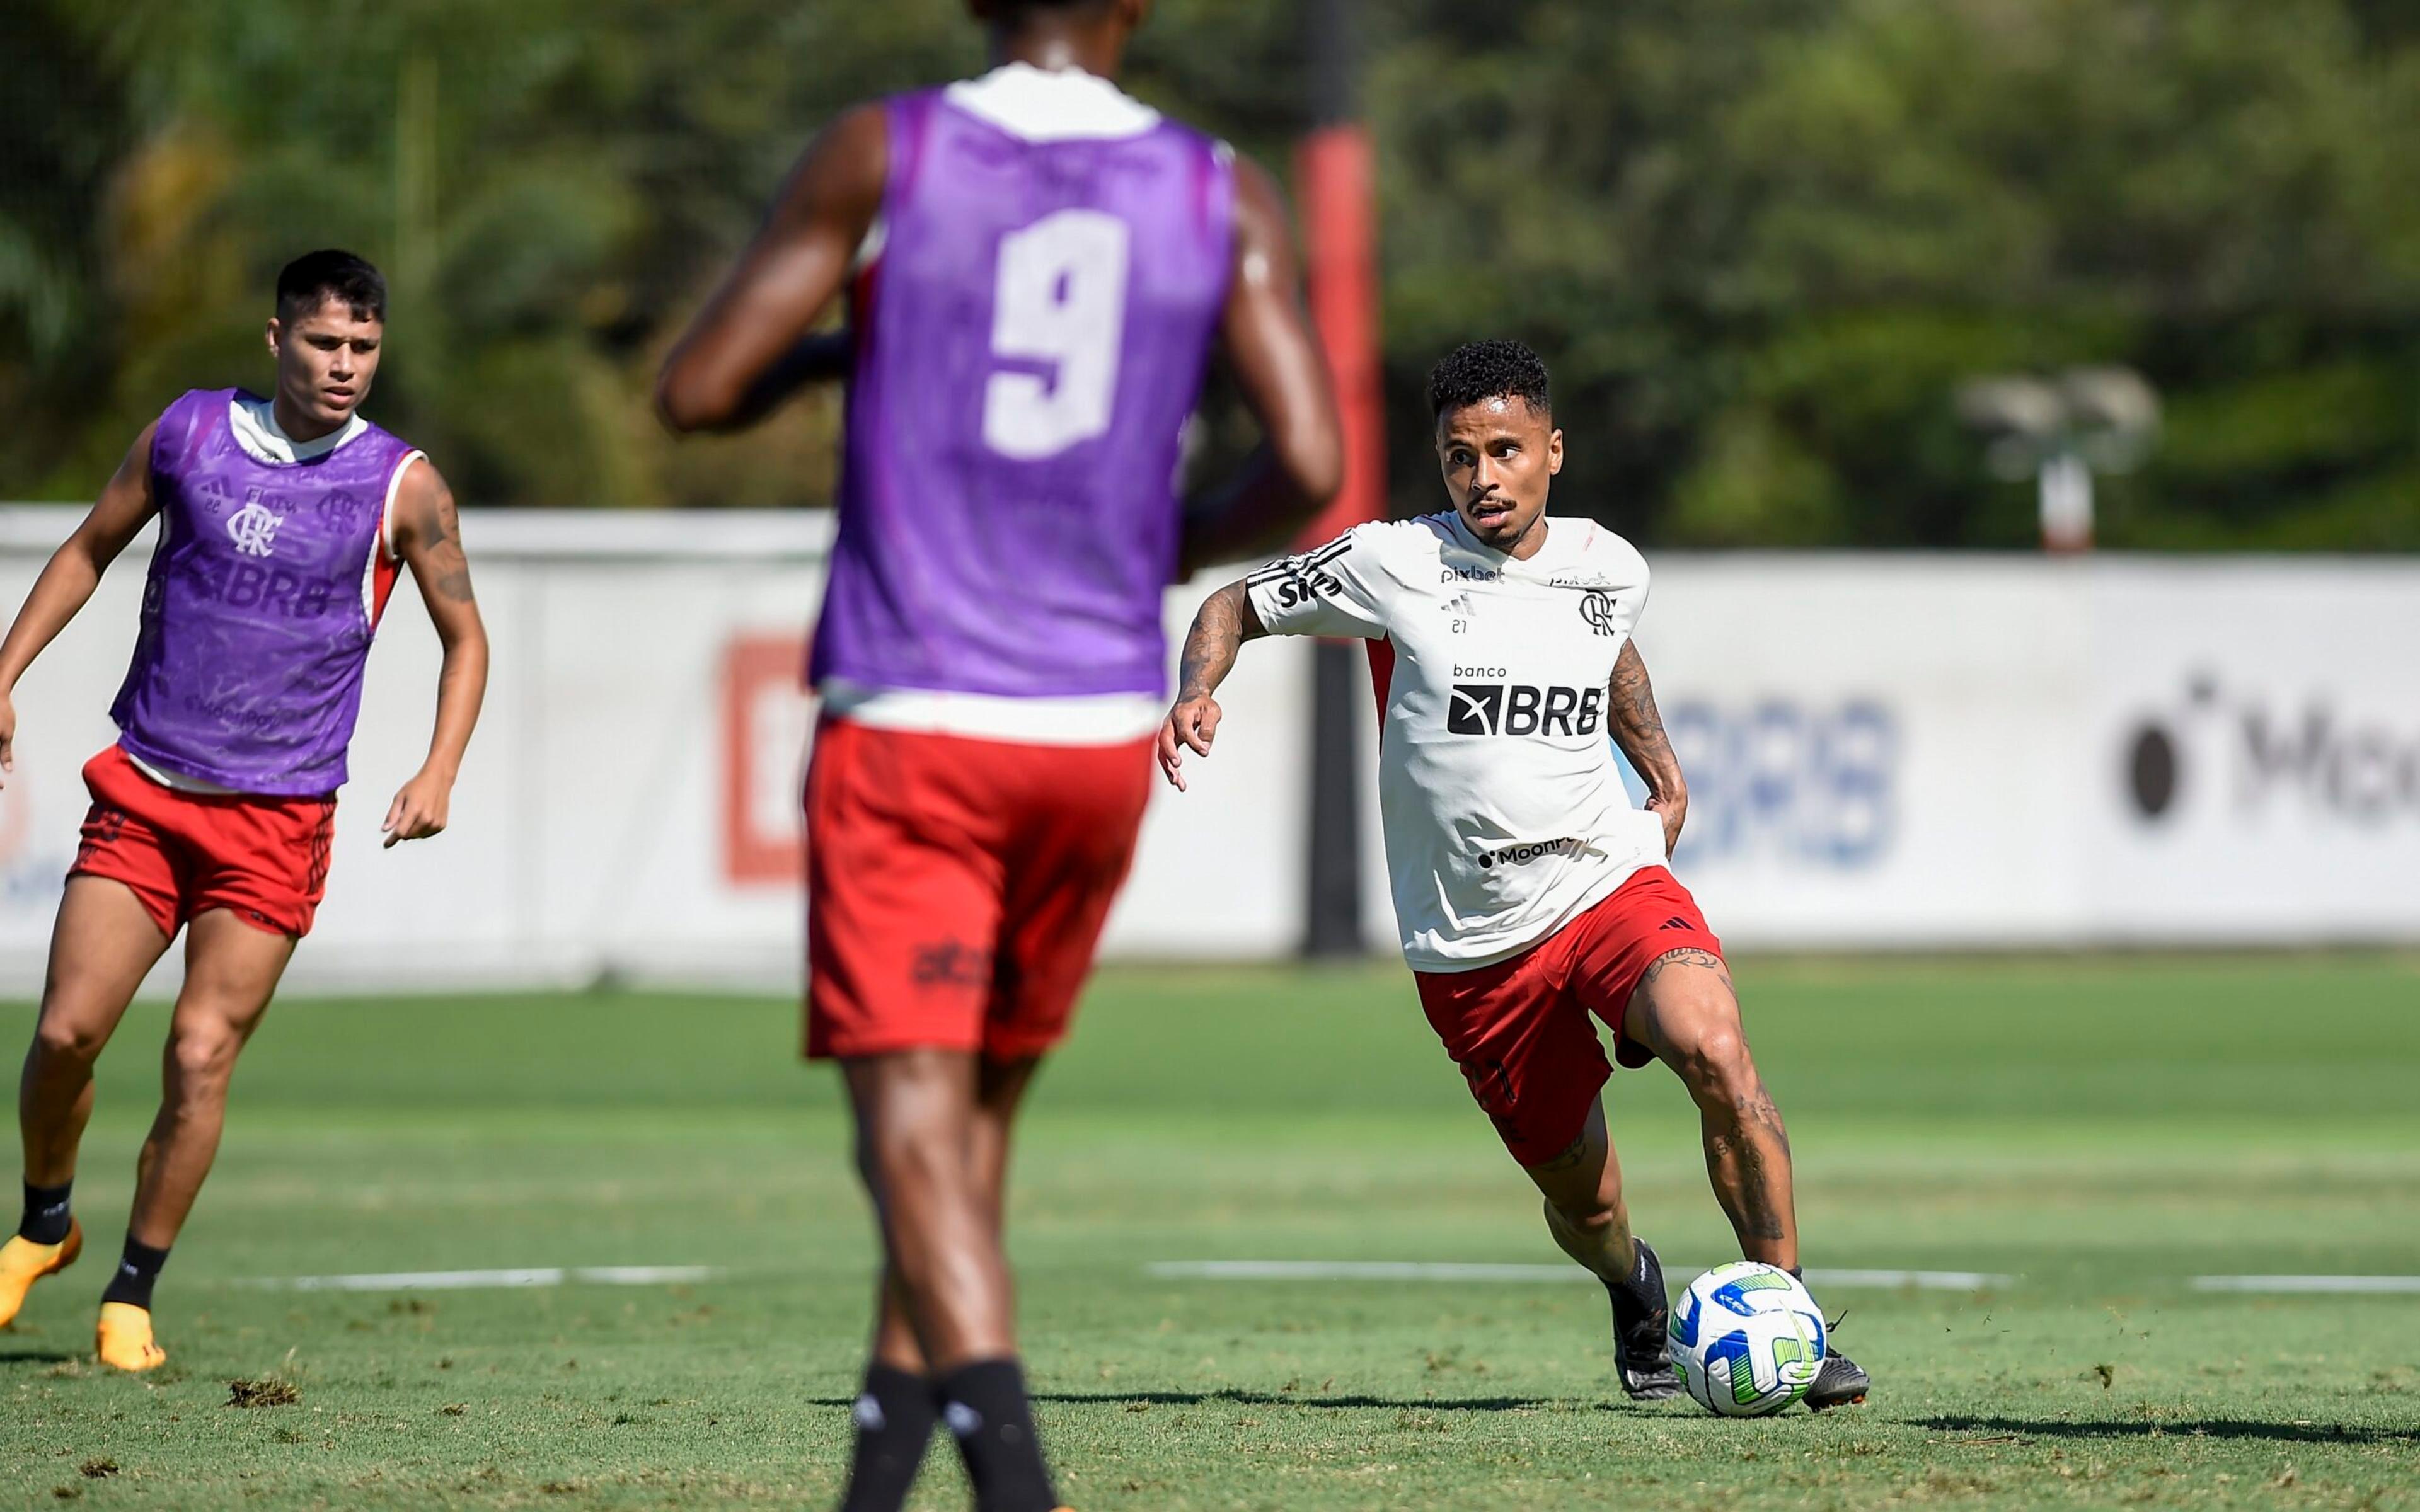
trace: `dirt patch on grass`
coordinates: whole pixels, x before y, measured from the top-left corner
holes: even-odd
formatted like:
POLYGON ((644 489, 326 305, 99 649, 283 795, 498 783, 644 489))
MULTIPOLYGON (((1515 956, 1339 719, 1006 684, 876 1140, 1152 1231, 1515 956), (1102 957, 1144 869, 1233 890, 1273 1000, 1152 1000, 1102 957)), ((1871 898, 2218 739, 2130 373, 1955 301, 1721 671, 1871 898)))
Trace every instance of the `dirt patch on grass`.
POLYGON ((228 1382, 230 1396, 226 1406, 243 1409, 292 1405, 301 1401, 301 1392, 290 1382, 273 1379, 256 1381, 235 1380, 228 1382))

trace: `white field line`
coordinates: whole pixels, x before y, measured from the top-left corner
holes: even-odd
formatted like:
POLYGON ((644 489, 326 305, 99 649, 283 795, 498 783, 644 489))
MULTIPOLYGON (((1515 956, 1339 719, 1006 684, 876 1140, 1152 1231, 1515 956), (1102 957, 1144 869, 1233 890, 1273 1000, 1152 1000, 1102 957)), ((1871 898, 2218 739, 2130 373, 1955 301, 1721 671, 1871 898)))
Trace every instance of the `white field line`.
POLYGON ((1373 1280, 1377 1281, 1557 1283, 1582 1280, 1586 1274, 1572 1265, 1377 1261, 1202 1260, 1152 1262, 1144 1270, 1154 1278, 1259 1281, 1315 1280, 1322 1281, 1373 1280))
POLYGON ((1929 1290, 1972 1291, 2009 1287, 2016 1278, 2010 1274, 1970 1272, 1875 1269, 1808 1269, 1803 1274, 1809 1286, 1849 1288, 1912 1288, 1929 1290))
MULTIPOLYGON (((701 1265, 547 1267, 247 1278, 235 1284, 271 1290, 365 1292, 551 1288, 567 1285, 649 1286, 698 1283, 727 1274, 724 1268, 701 1265)), ((1252 1260, 1153 1261, 1143 1269, 1153 1278, 1232 1281, 1373 1281, 1525 1284, 1577 1282, 1587 1274, 1571 1265, 1466 1262, 1252 1260)), ((2420 1275, 2282 1274, 2278 1275, 2202 1275, 2190 1278, 2191 1289, 2202 1292, 2257 1294, 2420 1294, 2420 1275)), ((1808 1285, 1819 1288, 1970 1291, 2011 1286, 2016 1277, 2002 1273, 1953 1271, 1817 1268, 1805 1273, 1808 1285)))
POLYGON ((706 1266, 611 1266, 603 1267, 551 1267, 251 1278, 238 1284, 273 1290, 365 1292, 551 1288, 572 1283, 617 1286, 645 1286, 700 1282, 721 1274, 719 1268, 706 1266))
POLYGON ((2420 1275, 2289 1274, 2286 1275, 2204 1275, 2192 1278, 2192 1288, 2197 1291, 2279 1294, 2363 1293, 2420 1293, 2420 1275))
MULTIPOLYGON (((1144 1271, 1154 1278, 1244 1281, 1362 1281, 1567 1283, 1590 1278, 1574 1265, 1498 1263, 1375 1261, 1202 1260, 1153 1262, 1144 1271)), ((2006 1274, 1951 1271, 1810 1269, 1805 1273, 1807 1284, 1818 1288, 1954 1290, 1970 1291, 2010 1285, 2014 1278, 2006 1274)))

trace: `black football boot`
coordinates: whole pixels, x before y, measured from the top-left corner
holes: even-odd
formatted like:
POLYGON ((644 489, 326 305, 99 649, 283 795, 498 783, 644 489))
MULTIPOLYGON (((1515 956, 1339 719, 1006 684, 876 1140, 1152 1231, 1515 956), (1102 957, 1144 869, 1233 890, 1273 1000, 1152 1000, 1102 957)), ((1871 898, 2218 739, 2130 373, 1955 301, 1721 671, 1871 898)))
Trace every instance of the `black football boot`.
POLYGON ((1635 1240, 1637 1258, 1632 1278, 1623 1284, 1606 1283, 1612 1304, 1618 1370, 1623 1391, 1631 1399, 1641 1401, 1664 1400, 1679 1395, 1683 1387, 1670 1360, 1668 1349, 1668 1303, 1660 1261, 1645 1240, 1635 1240))
POLYGON ((1813 1382, 1803 1398, 1809 1410, 1820 1412, 1838 1406, 1862 1404, 1866 1399, 1871 1383, 1868 1374, 1843 1354, 1827 1353, 1813 1382))

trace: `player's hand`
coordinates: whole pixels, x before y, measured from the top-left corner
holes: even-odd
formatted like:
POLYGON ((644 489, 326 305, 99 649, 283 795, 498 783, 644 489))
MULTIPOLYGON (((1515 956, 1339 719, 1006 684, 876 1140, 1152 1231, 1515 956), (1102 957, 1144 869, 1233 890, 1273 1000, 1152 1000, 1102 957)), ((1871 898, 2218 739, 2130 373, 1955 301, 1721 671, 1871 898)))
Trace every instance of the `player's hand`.
POLYGON ((1668 860, 1675 850, 1684 824, 1687 806, 1687 795, 1685 792, 1676 795, 1658 795, 1649 798, 1645 807, 1659 815, 1664 825, 1666 856, 1668 860))
POLYGON ((424 769, 396 794, 381 827, 385 836, 381 849, 391 848, 400 841, 428 838, 445 829, 449 811, 451 781, 441 775, 424 769))
POLYGON ((1157 733, 1157 756, 1166 779, 1181 792, 1188 789, 1181 771, 1183 750, 1188 748, 1203 757, 1209 756, 1222 713, 1215 699, 1206 695, 1178 701, 1157 733))
MULTIPOLYGON (((16 723, 12 696, 0 692, 0 773, 13 774, 13 744, 16 723)), ((0 786, 5 786, 5 781, 0 781, 0 786)))

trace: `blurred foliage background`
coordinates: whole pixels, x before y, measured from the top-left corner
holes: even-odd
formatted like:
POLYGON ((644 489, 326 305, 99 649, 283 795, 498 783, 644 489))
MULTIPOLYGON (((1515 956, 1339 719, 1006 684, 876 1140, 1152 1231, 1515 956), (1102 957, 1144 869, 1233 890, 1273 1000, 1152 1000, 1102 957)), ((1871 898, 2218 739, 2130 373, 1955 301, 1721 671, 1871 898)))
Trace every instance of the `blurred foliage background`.
MULTIPOLYGON (((2123 547, 2420 549, 2420 5, 2381 0, 1363 0, 1364 100, 1381 154, 1386 363, 1398 511, 1435 507, 1420 394, 1433 358, 1474 334, 1521 335, 1553 363, 1573 458, 1557 506, 1596 513, 1647 544, 2024 547, 2036 539, 2031 486, 1990 480, 1952 399, 1974 375, 2122 363, 2159 388, 2166 424, 2145 466, 2102 486, 2102 540, 2123 547)), ((348 245, 389 270, 395 301, 374 416, 431 450, 470 503, 623 506, 820 503, 830 497, 836 399, 810 399, 750 438, 674 447, 646 409, 653 366, 810 133, 849 100, 979 69, 982 39, 957 0, 834 6, 799 0, 0 0, 0 498, 88 498, 140 424, 184 387, 267 380, 258 331, 276 266, 309 246, 348 245)), ((1298 8, 1280 0, 1163 0, 1139 48, 1131 87, 1287 173, 1305 93, 1298 8)))

